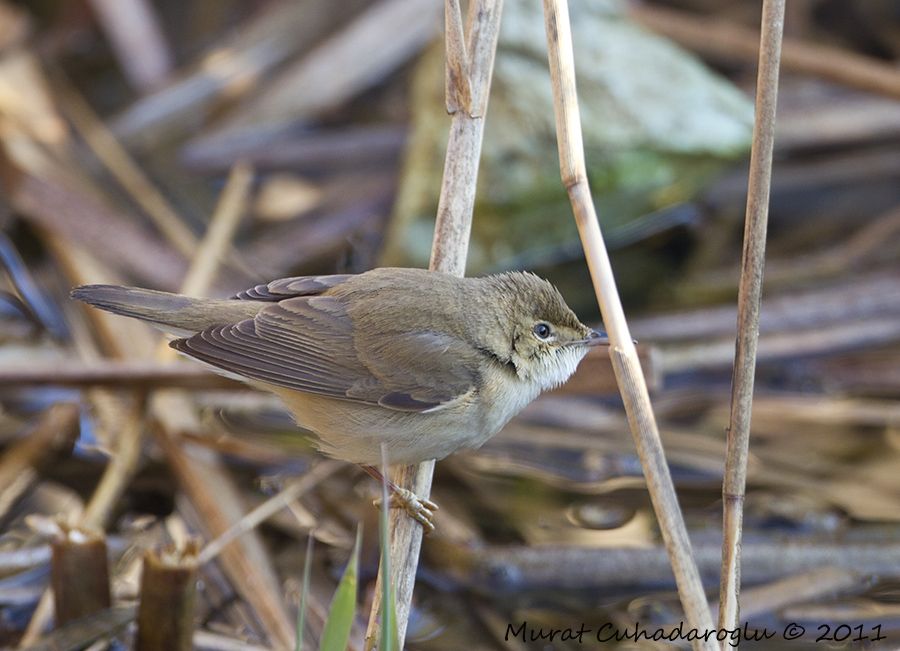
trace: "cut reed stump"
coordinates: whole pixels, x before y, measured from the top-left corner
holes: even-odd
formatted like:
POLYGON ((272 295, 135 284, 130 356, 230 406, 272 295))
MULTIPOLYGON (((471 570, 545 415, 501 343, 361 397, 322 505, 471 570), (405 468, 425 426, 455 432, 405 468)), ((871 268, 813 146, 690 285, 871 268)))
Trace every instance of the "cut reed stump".
POLYGON ((144 557, 138 614, 138 625, 135 646, 136 651, 190 651, 193 647, 193 640, 198 568, 198 548, 195 542, 190 542, 182 548, 173 548, 162 551, 148 550, 144 557))
POLYGON ((107 545, 103 533, 85 528, 70 528, 62 524, 52 542, 51 580, 55 612, 55 626, 59 627, 68 623, 110 608, 111 599, 107 545))

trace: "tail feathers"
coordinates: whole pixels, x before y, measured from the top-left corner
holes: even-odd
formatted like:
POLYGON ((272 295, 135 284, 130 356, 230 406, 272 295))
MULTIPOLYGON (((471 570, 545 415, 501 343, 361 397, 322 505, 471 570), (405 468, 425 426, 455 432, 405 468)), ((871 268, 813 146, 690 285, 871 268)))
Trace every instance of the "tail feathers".
POLYGON ((214 326, 234 323, 255 316, 265 303, 250 301, 197 298, 147 289, 109 285, 84 285, 72 290, 71 297, 112 313, 142 320, 178 336, 188 336, 214 326))

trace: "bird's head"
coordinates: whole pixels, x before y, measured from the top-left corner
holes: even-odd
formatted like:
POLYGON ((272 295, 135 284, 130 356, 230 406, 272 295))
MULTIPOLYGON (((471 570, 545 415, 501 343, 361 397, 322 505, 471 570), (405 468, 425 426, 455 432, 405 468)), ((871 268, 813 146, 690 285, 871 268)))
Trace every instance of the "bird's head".
POLYGON ((608 344, 606 335, 581 323, 556 288, 547 281, 529 273, 514 272, 484 278, 500 327, 493 330, 503 335, 493 337, 488 346, 494 355, 512 365, 521 379, 540 386, 542 391, 558 386, 568 379, 592 346, 608 344))

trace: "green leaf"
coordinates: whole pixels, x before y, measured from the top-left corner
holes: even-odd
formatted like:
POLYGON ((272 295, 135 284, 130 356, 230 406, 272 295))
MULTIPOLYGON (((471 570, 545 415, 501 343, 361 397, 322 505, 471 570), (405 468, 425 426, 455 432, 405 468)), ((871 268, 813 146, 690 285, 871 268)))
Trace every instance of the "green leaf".
POLYGON ((361 535, 362 531, 360 526, 357 531, 356 539, 350 560, 334 595, 321 640, 320 647, 321 651, 345 651, 347 647, 356 612, 359 558, 361 543, 361 535))
POLYGON ((314 538, 312 531, 310 531, 308 538, 306 554, 304 565, 301 596, 298 613, 295 651, 303 651, 303 642, 305 627, 305 620, 309 590, 314 538))
MULTIPOLYGON (((400 651, 397 627, 395 596, 391 578, 389 513, 389 506, 387 480, 387 464, 383 463, 382 474, 383 478, 382 487, 382 506, 380 516, 381 563, 382 581, 382 601, 379 651, 400 651)), ((382 450, 383 462, 385 454, 383 443, 382 450)))

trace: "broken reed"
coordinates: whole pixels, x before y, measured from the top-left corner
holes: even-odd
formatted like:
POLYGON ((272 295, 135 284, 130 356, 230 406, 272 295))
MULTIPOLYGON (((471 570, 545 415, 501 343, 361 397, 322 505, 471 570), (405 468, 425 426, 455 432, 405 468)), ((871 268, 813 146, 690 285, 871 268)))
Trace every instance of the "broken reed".
POLYGON ((198 566, 198 545, 194 540, 179 548, 171 548, 161 551, 149 550, 145 553, 142 572, 135 647, 136 651, 190 651, 193 647, 194 620, 195 616, 198 566))
POLYGON ((107 545, 103 533, 85 528, 69 528, 61 524, 51 543, 52 554, 51 563, 51 581, 55 615, 55 624, 57 628, 68 623, 110 608, 111 600, 107 545))

